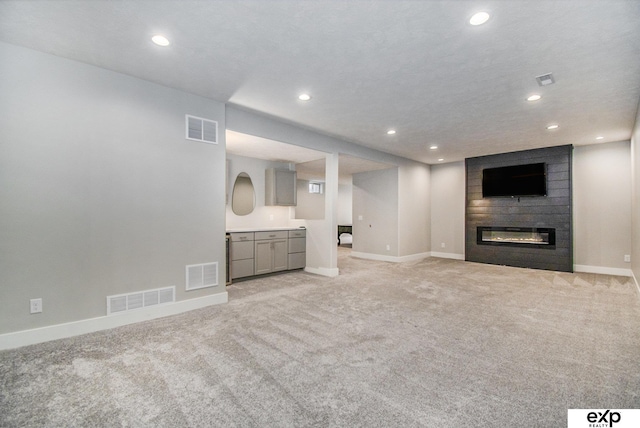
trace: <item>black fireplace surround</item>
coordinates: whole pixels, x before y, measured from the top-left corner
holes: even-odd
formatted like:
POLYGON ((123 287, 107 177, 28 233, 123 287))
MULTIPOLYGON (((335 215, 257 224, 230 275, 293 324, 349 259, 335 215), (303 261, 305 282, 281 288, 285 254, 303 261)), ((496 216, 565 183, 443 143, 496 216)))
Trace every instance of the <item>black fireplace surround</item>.
POLYGON ((465 257, 467 261, 529 268, 573 272, 572 201, 572 145, 561 146, 479 157, 466 159, 465 257), (546 196, 497 197, 483 197, 482 182, 483 169, 532 164, 544 163, 546 168, 546 179, 547 189, 546 196))

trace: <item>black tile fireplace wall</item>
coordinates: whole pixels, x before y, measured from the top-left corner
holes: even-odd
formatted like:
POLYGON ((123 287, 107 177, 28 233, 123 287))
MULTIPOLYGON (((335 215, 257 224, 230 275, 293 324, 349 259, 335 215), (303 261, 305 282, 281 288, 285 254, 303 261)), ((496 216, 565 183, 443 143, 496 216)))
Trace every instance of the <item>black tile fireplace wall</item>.
POLYGON ((573 272, 572 231, 572 185, 571 181, 572 153, 572 145, 561 146, 479 157, 466 159, 466 204, 465 257, 467 261, 494 264, 569 272, 573 272), (547 197, 482 198, 482 169, 489 168, 542 162, 547 164, 547 197), (546 248, 521 246, 477 245, 477 227, 500 227, 551 228, 555 229, 556 241, 554 248, 546 248))

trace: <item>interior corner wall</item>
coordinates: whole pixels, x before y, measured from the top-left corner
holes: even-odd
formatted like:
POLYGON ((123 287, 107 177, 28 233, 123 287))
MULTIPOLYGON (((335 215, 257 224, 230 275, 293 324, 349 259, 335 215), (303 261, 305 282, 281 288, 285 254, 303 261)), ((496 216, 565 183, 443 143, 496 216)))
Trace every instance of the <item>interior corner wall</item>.
POLYGON ((399 257, 421 254, 427 254, 431 249, 431 225, 430 186, 431 174, 429 165, 423 164, 401 166, 398 169, 398 253, 399 257), (416 240, 416 236, 424 238, 416 240))
POLYGON ((632 200, 631 235, 632 248, 631 253, 631 266, 636 282, 637 286, 640 281, 640 103, 636 115, 636 119, 631 141, 631 161, 632 183, 632 200))
POLYGON ((624 255, 631 255, 631 174, 630 145, 629 141, 617 142, 574 147, 573 164, 574 263, 576 271, 608 272, 614 273, 615 269, 630 270, 630 264, 624 261, 624 255))
POLYGON ((352 248, 354 252, 392 257, 398 257, 398 168, 389 169, 358 173, 353 175, 353 244, 352 248))
POLYGON ((464 259, 465 238, 464 234, 465 226, 465 166, 464 161, 433 165, 431 170, 431 251, 434 256, 464 259))
POLYGON ((0 267, 0 334, 106 316, 106 296, 176 285, 176 301, 226 293, 223 276, 218 278, 218 286, 185 292, 185 265, 218 261, 220 274, 224 276, 225 236, 225 112, 223 104, 96 67, 0 42, 0 133, 0 267), (216 120, 219 126, 218 145, 185 140, 185 114, 216 120), (29 299, 43 298, 43 313, 29 314, 29 299))

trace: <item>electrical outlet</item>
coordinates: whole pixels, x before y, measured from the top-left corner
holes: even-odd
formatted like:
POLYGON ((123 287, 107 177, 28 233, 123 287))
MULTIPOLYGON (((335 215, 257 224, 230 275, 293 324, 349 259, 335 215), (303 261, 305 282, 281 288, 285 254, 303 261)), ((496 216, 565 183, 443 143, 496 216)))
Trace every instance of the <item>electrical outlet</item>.
POLYGON ((390 246, 388 243, 386 246, 386 250, 389 251, 390 251, 390 246))
POLYGON ((624 262, 631 262, 631 256, 629 255, 624 255, 624 262))
POLYGON ((363 216, 361 215, 359 215, 358 218, 359 221, 362 221, 363 220, 363 216))
POLYGON ((35 299, 31 299, 30 302, 30 312, 31 314, 40 313, 42 312, 42 298, 39 298, 35 299))
POLYGON ((274 220, 274 215, 272 214, 269 215, 269 220, 272 221, 274 220))
POLYGON ((445 248, 446 246, 444 242, 441 243, 441 248, 445 248))

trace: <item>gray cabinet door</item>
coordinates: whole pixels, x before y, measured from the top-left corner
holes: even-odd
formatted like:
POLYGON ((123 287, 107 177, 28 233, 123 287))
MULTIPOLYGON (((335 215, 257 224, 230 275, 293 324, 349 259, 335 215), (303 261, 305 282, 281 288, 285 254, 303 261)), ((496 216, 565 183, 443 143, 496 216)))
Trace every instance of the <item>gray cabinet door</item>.
POLYGON ((277 240, 272 241, 273 246, 272 247, 273 263, 272 267, 274 272, 276 271, 287 270, 288 264, 288 250, 287 239, 277 240))
POLYGON ((291 270, 304 268, 306 265, 306 253, 295 253, 287 255, 289 259, 288 262, 288 269, 291 270))
POLYGON ((230 269, 231 271, 231 278, 234 279, 241 278, 254 275, 254 259, 253 258, 249 259, 237 260, 232 260, 230 269))
POLYGON ((261 241, 255 241, 255 274, 258 275, 266 273, 272 272, 273 268, 272 257, 272 240, 263 240, 261 241))
POLYGON ((297 184, 296 180, 297 176, 296 171, 277 169, 267 169, 265 172, 265 205, 294 206, 296 205, 297 193, 297 184))
POLYGON ((288 262, 288 246, 287 239, 278 239, 274 240, 267 240, 255 241, 255 274, 258 275, 278 271, 287 270, 288 262))

